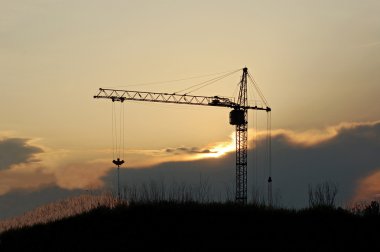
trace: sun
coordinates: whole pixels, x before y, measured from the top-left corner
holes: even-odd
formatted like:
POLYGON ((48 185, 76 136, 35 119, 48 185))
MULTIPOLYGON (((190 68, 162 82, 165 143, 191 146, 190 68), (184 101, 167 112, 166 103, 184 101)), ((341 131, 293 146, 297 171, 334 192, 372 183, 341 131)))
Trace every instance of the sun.
POLYGON ((209 148, 209 152, 205 153, 198 154, 198 158, 218 158, 223 156, 227 154, 228 153, 232 152, 235 150, 235 146, 233 142, 223 142, 225 143, 220 143, 214 146, 209 148))

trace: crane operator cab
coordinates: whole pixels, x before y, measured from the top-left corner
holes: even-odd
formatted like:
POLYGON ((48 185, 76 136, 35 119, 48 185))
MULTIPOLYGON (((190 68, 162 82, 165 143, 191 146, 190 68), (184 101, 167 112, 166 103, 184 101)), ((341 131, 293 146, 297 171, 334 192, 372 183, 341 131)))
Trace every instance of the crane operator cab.
POLYGON ((214 96, 212 102, 209 103, 209 105, 213 105, 216 106, 221 104, 222 103, 219 97, 218 96, 214 96))
POLYGON ((245 111, 240 109, 235 109, 230 112, 230 124, 233 125, 242 125, 246 123, 245 120, 245 111))

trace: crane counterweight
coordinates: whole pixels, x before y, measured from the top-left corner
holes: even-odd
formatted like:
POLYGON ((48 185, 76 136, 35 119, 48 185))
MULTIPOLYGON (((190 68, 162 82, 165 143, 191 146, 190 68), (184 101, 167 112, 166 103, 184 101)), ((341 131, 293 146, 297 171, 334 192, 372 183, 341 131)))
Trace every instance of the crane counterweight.
POLYGON ((230 112, 230 124, 233 125, 241 125, 245 123, 246 123, 245 118, 245 114, 244 116, 245 110, 235 109, 230 112))

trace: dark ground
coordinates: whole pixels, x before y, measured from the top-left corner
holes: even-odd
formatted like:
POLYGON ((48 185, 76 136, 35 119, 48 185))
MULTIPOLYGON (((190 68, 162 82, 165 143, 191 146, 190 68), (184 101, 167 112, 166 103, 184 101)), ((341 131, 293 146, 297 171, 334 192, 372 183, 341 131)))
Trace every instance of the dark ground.
POLYGON ((120 206, 114 209, 99 208, 87 213, 45 225, 40 225, 6 232, 1 235, 0 251, 133 251, 145 249, 151 249, 155 251, 208 251, 226 249, 237 251, 242 248, 258 251, 351 251, 380 251, 380 216, 366 217, 355 215, 344 210, 323 208, 296 211, 279 209, 271 209, 253 206, 244 206, 229 204, 177 204, 161 203, 159 204, 143 204, 128 206, 120 206))

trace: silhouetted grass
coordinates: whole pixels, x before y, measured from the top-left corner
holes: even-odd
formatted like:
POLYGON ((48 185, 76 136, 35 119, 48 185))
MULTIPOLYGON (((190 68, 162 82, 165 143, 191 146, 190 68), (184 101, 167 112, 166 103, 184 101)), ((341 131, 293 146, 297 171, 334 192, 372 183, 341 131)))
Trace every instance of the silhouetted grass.
POLYGON ((171 251, 193 251, 217 249, 246 249, 290 251, 339 251, 351 249, 363 250, 380 248, 378 241, 380 218, 361 216, 343 209, 327 208, 311 208, 300 210, 279 209, 256 205, 239 205, 231 203, 207 203, 166 201, 154 202, 136 202, 129 204, 122 203, 112 208, 101 206, 83 214, 52 222, 8 231, 1 235, 0 251, 122 251, 148 249, 171 251))
POLYGON ((110 193, 103 192, 99 194, 85 194, 69 198, 55 202, 44 205, 26 213, 20 216, 15 217, 8 219, 0 221, 0 233, 10 229, 18 229, 23 227, 52 222, 58 220, 87 212, 95 208, 103 206, 110 208, 115 207, 118 202, 116 198, 110 193))
POLYGON ((208 251, 218 249, 229 249, 235 251, 241 249, 291 251, 331 251, 380 249, 380 245, 377 241, 380 234, 380 215, 379 204, 375 202, 358 206, 349 210, 337 208, 332 204, 316 204, 305 209, 298 210, 267 206, 264 201, 252 199, 248 205, 235 204, 227 196, 223 202, 214 200, 210 195, 210 187, 204 182, 196 187, 176 183, 168 187, 163 184, 154 183, 125 187, 120 198, 110 194, 82 196, 47 205, 27 214, 8 230, 0 234, 0 251, 131 251, 147 249, 170 251, 208 251))

